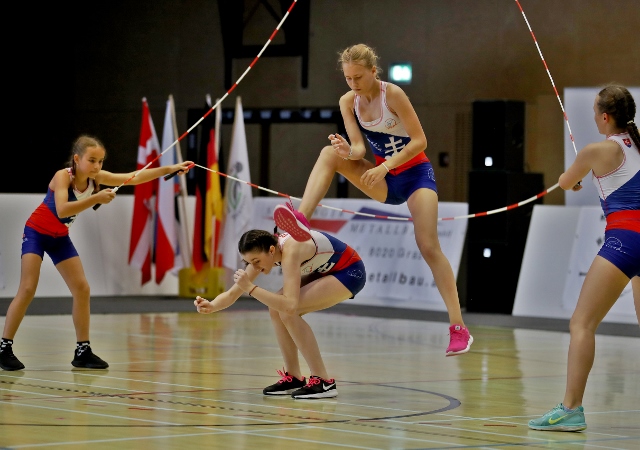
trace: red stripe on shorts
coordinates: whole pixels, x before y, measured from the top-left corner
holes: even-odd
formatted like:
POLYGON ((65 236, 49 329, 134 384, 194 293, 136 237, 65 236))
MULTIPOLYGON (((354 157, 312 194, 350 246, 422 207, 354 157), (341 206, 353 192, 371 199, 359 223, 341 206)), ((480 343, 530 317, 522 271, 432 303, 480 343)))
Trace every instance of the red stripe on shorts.
POLYGON ((622 229, 634 231, 640 233, 640 210, 624 210, 609 214, 607 217, 607 224, 605 230, 618 229, 622 229))

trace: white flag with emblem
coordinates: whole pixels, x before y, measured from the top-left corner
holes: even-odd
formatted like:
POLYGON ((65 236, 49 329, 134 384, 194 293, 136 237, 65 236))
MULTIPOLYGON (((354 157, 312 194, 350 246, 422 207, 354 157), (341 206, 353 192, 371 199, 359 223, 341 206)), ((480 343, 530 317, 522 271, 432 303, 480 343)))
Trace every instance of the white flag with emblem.
MULTIPOLYGON (((220 241, 220 251, 223 256, 223 266, 233 270, 240 268, 240 257, 238 251, 238 242, 241 236, 251 228, 251 221, 253 213, 253 206, 252 189, 250 185, 227 178, 224 191, 225 203, 225 214, 223 232, 220 241)), ((248 153, 241 98, 237 96, 234 118, 229 159, 226 174, 247 182, 251 182, 250 177, 248 153)))

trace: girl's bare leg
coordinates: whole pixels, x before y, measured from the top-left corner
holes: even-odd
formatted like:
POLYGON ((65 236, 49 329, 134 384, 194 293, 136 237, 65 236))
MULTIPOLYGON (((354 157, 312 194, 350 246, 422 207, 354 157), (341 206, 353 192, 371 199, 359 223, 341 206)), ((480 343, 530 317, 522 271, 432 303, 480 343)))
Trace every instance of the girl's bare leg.
POLYGON ((29 306, 35 295, 39 279, 42 259, 38 254, 28 253, 22 256, 21 263, 21 276, 18 291, 11 303, 9 307, 6 315, 3 333, 2 337, 6 339, 13 339, 24 317, 29 306))
POLYGON ((328 308, 352 296, 351 292, 339 281, 334 277, 329 275, 320 278, 302 287, 300 295, 299 308, 297 314, 280 314, 281 319, 300 352, 308 365, 312 375, 318 376, 324 379, 329 379, 315 336, 310 326, 301 316, 310 312, 328 308))
POLYGON ((73 299, 72 315, 75 328, 77 341, 81 342, 90 340, 90 287, 86 278, 80 258, 76 256, 63 261, 57 264, 56 267, 67 285, 72 295, 73 299))
POLYGON ((588 376, 593 364, 595 353, 595 333, 598 326, 619 297, 623 290, 629 282, 629 278, 610 262, 600 256, 596 256, 585 278, 575 310, 570 321, 570 331, 571 335, 568 355, 567 382, 563 405, 572 409, 582 405, 583 398, 588 376))
POLYGON ((336 173, 340 173, 359 189, 373 199, 382 202, 386 201, 387 193, 387 189, 386 182, 377 183, 374 187, 369 187, 363 186, 360 182, 360 178, 365 171, 375 167, 372 163, 366 159, 356 160, 344 160, 336 155, 332 146, 326 146, 321 151, 307 182, 301 203, 297 209, 309 219, 317 206, 325 196, 336 173))
POLYGON ((437 233, 438 203, 437 194, 432 190, 424 188, 416 191, 412 194, 407 203, 413 219, 415 236, 418 247, 423 257, 433 273, 435 283, 445 303, 449 317, 450 325, 457 324, 464 326, 460 305, 455 277, 451 265, 441 249, 437 233))
POLYGON ((279 312, 273 309, 269 308, 269 312, 276 336, 284 362, 284 368, 287 373, 302 381, 303 377, 300 367, 298 353, 298 348, 282 320, 279 312))

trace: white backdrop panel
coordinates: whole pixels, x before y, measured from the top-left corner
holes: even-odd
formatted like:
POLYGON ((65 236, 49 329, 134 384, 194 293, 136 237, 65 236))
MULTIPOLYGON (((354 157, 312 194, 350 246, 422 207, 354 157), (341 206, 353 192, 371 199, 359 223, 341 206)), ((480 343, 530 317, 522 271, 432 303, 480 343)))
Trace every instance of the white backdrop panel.
MULTIPOLYGON (((159 286, 153 280, 142 287, 140 271, 128 266, 128 257, 133 207, 133 196, 120 194, 110 203, 102 206, 97 210, 90 209, 81 213, 70 229, 70 236, 81 258, 85 273, 91 287, 91 292, 93 296, 146 295, 176 295, 178 291, 178 276, 167 275, 159 286)), ((0 194, 0 248, 1 266, 4 270, 5 287, 0 287, 0 297, 14 297, 19 285, 22 236, 25 222, 34 209, 42 202, 45 194, 0 194)), ((40 279, 35 297, 58 297, 70 295, 67 287, 48 256, 45 256, 42 266, 40 279)), ((193 199, 189 198, 187 204, 189 220, 193 223, 193 199)))
MULTIPOLYGON (((585 220, 589 220, 591 229, 599 229, 603 236, 604 225, 599 222, 599 215, 586 219, 581 210, 600 209, 593 207, 535 205, 530 224, 512 314, 518 316, 557 318, 567 319, 571 317, 584 277, 579 275, 575 268, 589 266, 598 251, 593 245, 596 240, 593 233, 581 233, 585 220), (588 248, 585 254, 577 249, 588 248), (575 277, 568 274, 573 270, 575 277), (563 298, 572 299, 565 302, 563 298)), ((604 322, 627 323, 637 323, 633 302, 623 298, 624 293, 614 307, 604 318, 604 322)))
MULTIPOLYGON (((327 208, 318 208, 312 220, 313 227, 333 233, 357 249, 365 261, 370 278, 364 291, 353 301, 365 304, 383 304, 389 306, 444 310, 444 305, 435 287, 430 270, 419 254, 414 238, 412 222, 363 218, 327 208)), ((80 214, 70 230, 70 235, 81 257, 94 296, 178 295, 178 278, 169 274, 159 286, 152 281, 140 287, 140 272, 127 264, 134 196, 120 194, 111 204, 101 206, 97 211, 89 210, 80 214)), ((19 287, 21 239, 25 221, 45 196, 38 194, 0 194, 0 265, 4 270, 5 287, 0 287, 0 298, 13 297, 19 287)), ((438 230, 442 247, 457 274, 463 249, 467 219, 439 222, 438 230)), ((408 217, 407 205, 394 206, 384 205, 372 200, 344 199, 324 199, 323 204, 350 210, 408 217)), ((57 297, 69 295, 68 289, 49 258, 45 256, 36 297, 57 297)), ((254 204, 254 227, 269 230, 275 226, 272 217, 274 205, 283 202, 282 198, 256 196, 254 204)), ((439 217, 450 217, 468 214, 468 206, 463 203, 440 203, 439 217)), ((261 276, 260 284, 271 289, 278 289, 281 284, 281 275, 261 276)), ((188 225, 193 229, 194 197, 189 197, 187 203, 188 225)))
MULTIPOLYGON (((567 271, 563 299, 563 308, 568 311, 573 311, 577 303, 578 296, 590 265, 600 249, 604 241, 604 229, 607 224, 601 206, 581 207, 575 232, 569 266, 567 271)), ((610 315, 627 315, 633 319, 635 312, 631 283, 629 283, 620 296, 610 311, 610 315)))

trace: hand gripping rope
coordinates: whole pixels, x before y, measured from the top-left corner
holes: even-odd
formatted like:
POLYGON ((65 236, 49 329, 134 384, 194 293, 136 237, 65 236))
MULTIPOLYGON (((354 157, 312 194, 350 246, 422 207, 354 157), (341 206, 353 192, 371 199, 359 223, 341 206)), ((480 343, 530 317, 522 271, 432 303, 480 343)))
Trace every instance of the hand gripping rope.
MULTIPOLYGON (((225 100, 228 96, 237 86, 255 64, 271 42, 289 15, 298 0, 294 0, 277 26, 260 51, 244 72, 224 95, 197 121, 177 139, 156 157, 119 186, 114 188, 112 192, 117 192, 119 188, 123 187, 143 171, 149 167, 165 153, 171 149, 201 123, 209 114, 216 109, 221 102, 225 100)), ((177 174, 177 172, 165 176, 165 179, 171 178, 177 174)), ((100 206, 100 204, 96 204, 92 209, 97 210, 100 206)))

